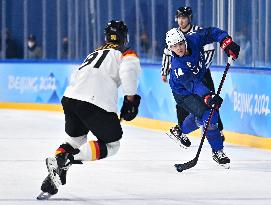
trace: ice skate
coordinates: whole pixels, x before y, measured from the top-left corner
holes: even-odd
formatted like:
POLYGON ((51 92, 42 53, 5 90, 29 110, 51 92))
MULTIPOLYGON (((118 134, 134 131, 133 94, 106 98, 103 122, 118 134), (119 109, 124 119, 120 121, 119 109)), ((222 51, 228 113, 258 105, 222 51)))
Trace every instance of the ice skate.
POLYGON ((62 183, 61 184, 60 173, 61 171, 57 164, 56 158, 47 158, 46 160, 46 164, 49 175, 49 176, 54 184, 57 189, 62 183))
POLYGON ((215 161, 220 165, 227 169, 231 168, 230 167, 230 160, 225 154, 223 151, 223 149, 222 149, 220 150, 219 150, 215 152, 213 150, 212 156, 214 160, 215 161))
MULTIPOLYGON (((46 159, 46 163, 47 169, 49 173, 48 175, 43 182, 41 188, 41 194, 36 198, 39 200, 46 200, 50 198, 50 197, 58 192, 58 188, 61 184, 62 185, 66 184, 66 176, 68 168, 71 166, 71 163, 65 166, 60 167, 59 168, 57 159, 59 159, 59 157, 55 157, 57 158, 48 158, 46 159)), ((63 159, 60 158, 60 163, 64 162, 63 159)))
POLYGON ((37 199, 40 200, 48 200, 51 196, 56 194, 58 191, 58 190, 52 181, 49 175, 48 175, 44 180, 42 183, 41 187, 41 191, 43 191, 38 195, 37 199))
POLYGON ((186 135, 187 134, 183 134, 180 129, 178 125, 175 125, 177 126, 171 128, 169 133, 165 133, 178 144, 182 147, 185 148, 186 148, 190 147, 191 143, 189 139, 186 135))
MULTIPOLYGON (((49 174, 48 175, 43 182, 41 188, 41 194, 36 198, 39 200, 45 200, 50 198, 50 197, 58 192, 58 187, 61 185, 65 185, 66 183, 66 178, 67 172, 70 166, 74 163, 79 164, 83 162, 76 160, 74 160, 73 155, 74 154, 69 153, 64 149, 62 149, 63 152, 56 154, 56 156, 52 158, 48 158, 46 159, 46 163, 47 169, 49 174)), ((69 145, 62 145, 61 148, 65 148, 69 151, 73 153, 77 153, 80 151, 74 149, 69 145)))

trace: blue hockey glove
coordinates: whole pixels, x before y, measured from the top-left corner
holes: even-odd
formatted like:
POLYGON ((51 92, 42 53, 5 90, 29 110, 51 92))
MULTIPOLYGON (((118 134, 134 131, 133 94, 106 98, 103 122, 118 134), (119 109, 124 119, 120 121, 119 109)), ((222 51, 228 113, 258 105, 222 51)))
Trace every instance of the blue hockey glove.
POLYGON ((120 118, 126 120, 126 121, 130 121, 134 119, 137 116, 141 98, 139 95, 135 95, 133 101, 129 101, 125 95, 123 103, 120 113, 120 118))
POLYGON ((209 107, 214 109, 218 109, 220 108, 223 101, 223 100, 219 95, 215 94, 209 94, 204 97, 204 101, 208 106, 209 107))

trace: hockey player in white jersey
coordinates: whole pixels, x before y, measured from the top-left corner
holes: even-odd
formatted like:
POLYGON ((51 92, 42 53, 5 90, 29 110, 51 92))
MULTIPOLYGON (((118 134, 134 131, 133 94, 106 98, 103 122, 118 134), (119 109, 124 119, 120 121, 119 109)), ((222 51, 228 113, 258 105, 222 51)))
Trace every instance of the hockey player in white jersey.
POLYGON ((47 199, 58 192, 58 186, 66 184, 66 172, 72 164, 79 164, 85 161, 99 160, 116 154, 120 146, 120 141, 123 133, 117 113, 118 87, 122 86, 124 97, 124 101, 120 113, 120 119, 130 121, 136 117, 141 98, 137 93, 137 83, 141 68, 139 59, 136 53, 132 50, 125 46, 128 40, 128 27, 121 21, 110 21, 105 29, 105 44, 98 48, 93 52, 89 54, 81 66, 72 74, 70 83, 65 92, 61 102, 64 110, 65 118, 65 130, 68 136, 56 151, 55 157, 45 159, 49 174, 43 182, 41 188, 42 192, 37 199, 47 199), (87 137, 88 133, 92 134, 97 137, 97 141, 89 141, 87 137))
MULTIPOLYGON (((201 27, 192 24, 192 15, 193 15, 191 7, 181 7, 176 10, 175 21, 179 24, 179 29, 184 35, 197 30, 201 27)), ((185 134, 182 134, 180 127, 185 119, 189 113, 182 107, 176 105, 177 117, 178 121, 178 125, 170 129, 170 133, 168 135, 181 145, 181 146, 187 148, 192 144, 185 134)), ((204 53, 207 71, 204 77, 204 82, 211 91, 215 92, 214 84, 212 79, 210 70, 209 68, 212 62, 215 50, 213 43, 204 46, 204 53)), ((169 73, 171 65, 171 59, 172 55, 171 51, 167 48, 165 48, 163 53, 161 73, 162 81, 167 82, 167 77, 169 73)), ((223 125, 219 114, 218 127, 220 131, 222 139, 224 140, 223 129, 223 125)))

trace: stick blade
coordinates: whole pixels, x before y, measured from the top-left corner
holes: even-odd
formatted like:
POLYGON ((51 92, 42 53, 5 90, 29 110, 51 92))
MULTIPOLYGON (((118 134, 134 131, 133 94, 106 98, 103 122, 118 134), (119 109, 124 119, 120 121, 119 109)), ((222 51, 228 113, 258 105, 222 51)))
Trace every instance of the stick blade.
POLYGON ((193 167, 197 164, 197 160, 196 158, 192 160, 182 164, 176 164, 174 165, 177 171, 180 172, 184 171, 185 170, 189 169, 193 167))

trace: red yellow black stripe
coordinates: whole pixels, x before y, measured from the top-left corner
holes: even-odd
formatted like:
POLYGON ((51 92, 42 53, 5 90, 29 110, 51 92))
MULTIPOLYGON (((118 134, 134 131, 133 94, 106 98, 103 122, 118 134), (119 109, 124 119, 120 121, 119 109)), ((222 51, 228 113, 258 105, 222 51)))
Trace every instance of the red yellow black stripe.
POLYGON ((138 57, 137 53, 135 51, 131 50, 129 50, 125 51, 122 55, 122 57, 126 57, 131 56, 138 57))
POLYGON ((55 153, 55 155, 62 154, 60 153, 65 153, 66 152, 65 149, 64 149, 60 147, 60 148, 57 149, 55 153))
POLYGON ((100 149, 99 145, 97 141, 89 141, 90 146, 92 154, 92 159, 91 159, 92 161, 97 160, 101 159, 100 158, 100 149))

